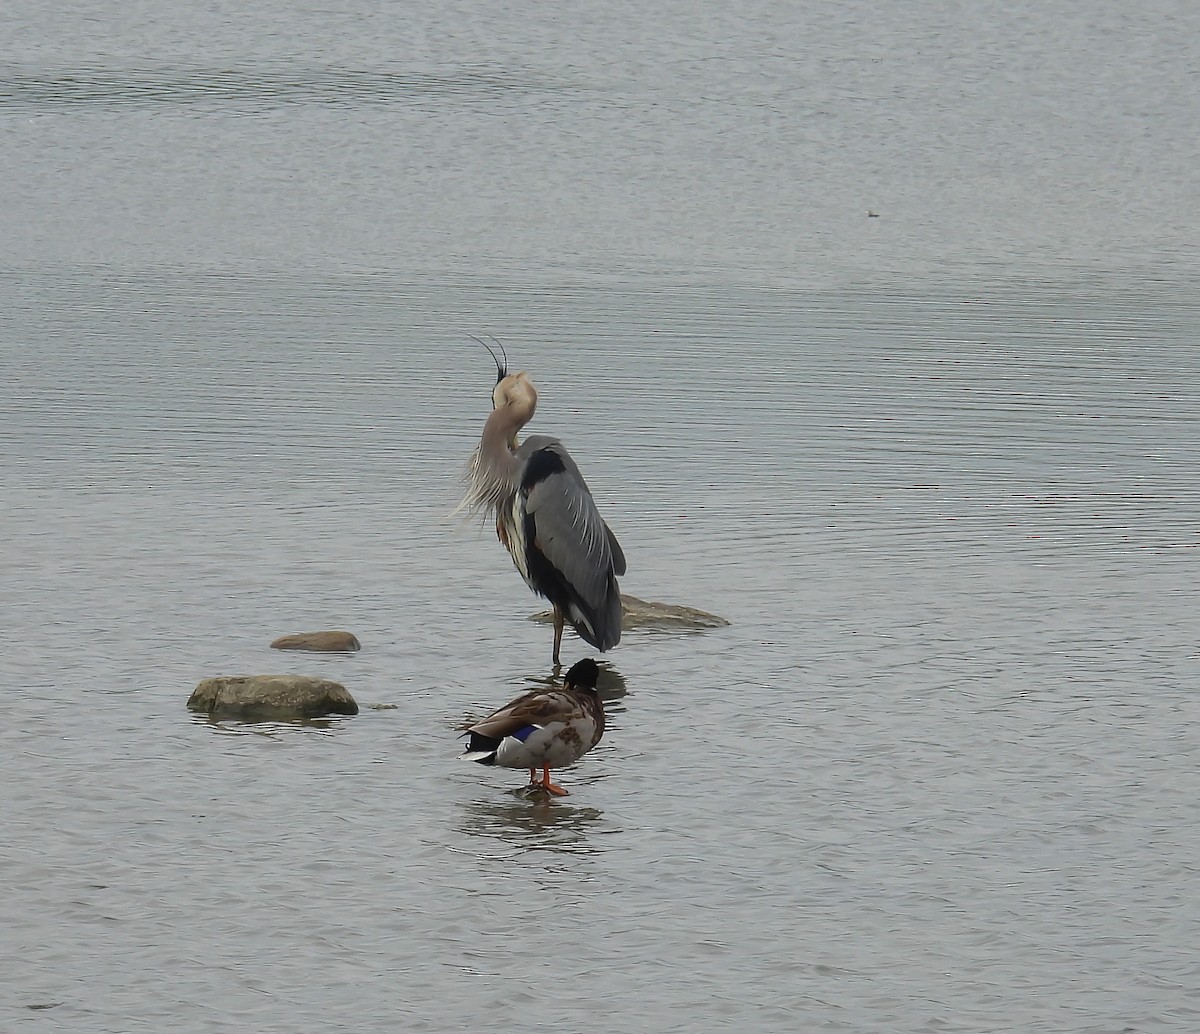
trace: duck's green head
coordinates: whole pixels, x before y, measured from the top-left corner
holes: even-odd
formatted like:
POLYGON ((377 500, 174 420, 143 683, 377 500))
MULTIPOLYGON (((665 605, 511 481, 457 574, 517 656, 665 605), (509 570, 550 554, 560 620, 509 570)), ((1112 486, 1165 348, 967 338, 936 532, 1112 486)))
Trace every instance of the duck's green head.
POLYGON ((564 678, 565 685, 572 688, 595 692, 599 674, 599 669, 595 660, 587 658, 575 663, 567 672, 564 678))

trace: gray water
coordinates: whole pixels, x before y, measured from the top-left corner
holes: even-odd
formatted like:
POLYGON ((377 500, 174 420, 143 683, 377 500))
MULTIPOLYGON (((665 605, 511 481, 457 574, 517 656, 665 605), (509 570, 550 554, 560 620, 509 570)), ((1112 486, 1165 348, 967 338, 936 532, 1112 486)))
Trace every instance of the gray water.
POLYGON ((0 11, 0 361, 0 684, 5 688, 0 809, 0 1029, 31 1032, 570 1031, 1192 1032, 1200 1028, 1197 473, 1200 8, 1183 4, 629 4, 53 5, 17 0, 0 11), (561 778, 571 796, 541 804, 516 794, 523 774, 457 763, 456 725, 549 676, 550 630, 492 533, 446 518, 490 402, 491 362, 468 335, 496 334, 542 393, 532 431, 562 436, 630 557, 626 592, 721 613, 731 626, 697 635, 632 632, 604 659, 621 683, 605 741, 561 778), (183 708, 200 677, 279 669, 338 678, 363 705, 357 718, 309 725, 207 723, 183 708), (352 629, 365 649, 334 658, 268 650, 277 634, 329 626, 352 629))

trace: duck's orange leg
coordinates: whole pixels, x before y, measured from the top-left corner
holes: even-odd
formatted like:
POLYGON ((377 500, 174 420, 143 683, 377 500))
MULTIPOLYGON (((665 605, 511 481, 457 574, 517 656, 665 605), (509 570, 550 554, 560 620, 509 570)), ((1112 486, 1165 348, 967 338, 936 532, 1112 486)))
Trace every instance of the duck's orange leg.
POLYGON ((543 779, 541 784, 546 791, 556 796, 564 796, 568 795, 568 791, 562 787, 555 784, 551 781, 550 770, 548 766, 543 766, 543 779))

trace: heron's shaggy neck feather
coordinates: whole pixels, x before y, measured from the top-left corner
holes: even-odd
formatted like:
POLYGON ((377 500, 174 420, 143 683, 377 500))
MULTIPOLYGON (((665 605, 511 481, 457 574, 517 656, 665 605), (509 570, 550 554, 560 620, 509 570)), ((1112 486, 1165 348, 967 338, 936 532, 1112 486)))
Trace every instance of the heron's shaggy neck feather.
POLYGON ((454 512, 468 512, 497 515, 508 511, 520 486, 521 464, 515 453, 517 447, 516 434, 531 416, 506 408, 493 410, 487 419, 479 446, 474 450, 467 465, 466 475, 468 486, 463 498, 454 512))

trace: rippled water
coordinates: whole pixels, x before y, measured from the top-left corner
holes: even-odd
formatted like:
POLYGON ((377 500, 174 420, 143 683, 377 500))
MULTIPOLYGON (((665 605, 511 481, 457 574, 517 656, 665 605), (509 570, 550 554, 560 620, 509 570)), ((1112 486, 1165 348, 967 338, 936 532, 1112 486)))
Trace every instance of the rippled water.
POLYGON ((632 9, 610 3, 582 11, 456 7, 328 14, 306 8, 137 13, 102 23, 29 11, 0 90, 9 136, 0 281, 0 572, 6 792, 2 799, 0 1028, 33 1031, 399 1030, 1105 1032, 1197 1030, 1197 554, 1197 293, 1190 188, 1196 146, 1183 9, 928 8, 911 18, 852 6, 632 9), (606 659, 622 684, 603 744, 561 778, 572 795, 543 804, 516 795, 522 775, 456 763, 455 726, 549 674, 550 631, 491 533, 447 518, 489 402, 493 372, 470 334, 497 334, 542 394, 533 430, 564 437, 629 555, 627 592, 722 613, 730 627, 695 635, 631 632, 606 659), (356 718, 304 726, 215 724, 189 717, 183 703, 201 676, 279 669, 343 680, 364 708, 356 718), (285 631, 349 627, 365 649, 339 657, 276 654, 265 645, 285 631))

